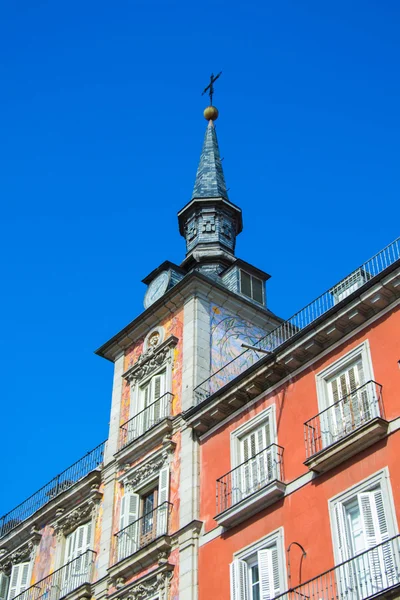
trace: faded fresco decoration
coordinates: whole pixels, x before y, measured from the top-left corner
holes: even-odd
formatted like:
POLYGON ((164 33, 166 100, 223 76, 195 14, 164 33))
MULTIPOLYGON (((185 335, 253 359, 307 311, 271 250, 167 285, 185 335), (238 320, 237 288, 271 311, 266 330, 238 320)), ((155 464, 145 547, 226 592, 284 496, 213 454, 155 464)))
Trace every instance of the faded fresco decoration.
MULTIPOLYGON (((215 304, 211 304, 211 372, 212 376, 209 382, 210 392, 213 393, 260 359, 263 355, 252 350, 246 350, 242 347, 242 343, 253 345, 266 336, 267 331, 215 304)), ((269 334, 271 338, 272 343, 273 334, 269 334)), ((263 348, 268 349, 265 343, 263 348)))

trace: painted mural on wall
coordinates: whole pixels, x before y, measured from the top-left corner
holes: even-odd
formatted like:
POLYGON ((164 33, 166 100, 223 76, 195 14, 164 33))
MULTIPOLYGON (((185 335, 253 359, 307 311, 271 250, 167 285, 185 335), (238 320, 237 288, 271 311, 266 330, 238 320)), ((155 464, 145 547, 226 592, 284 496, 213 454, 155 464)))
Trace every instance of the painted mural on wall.
MULTIPOLYGON (((220 388, 265 355, 251 350, 247 350, 242 347, 243 343, 253 345, 266 336, 267 331, 215 304, 211 304, 211 374, 214 374, 209 383, 211 393, 220 388)), ((273 342, 271 334, 271 341, 262 346, 268 350, 268 344, 273 342)))

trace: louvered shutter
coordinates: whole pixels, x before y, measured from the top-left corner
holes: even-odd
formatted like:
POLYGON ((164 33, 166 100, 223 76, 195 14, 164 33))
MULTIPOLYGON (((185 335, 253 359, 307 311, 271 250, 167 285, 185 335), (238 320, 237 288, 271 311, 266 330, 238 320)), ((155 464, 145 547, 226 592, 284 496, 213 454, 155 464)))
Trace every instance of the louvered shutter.
POLYGON ((234 560, 230 565, 230 580, 231 600, 249 600, 248 566, 246 562, 241 560, 234 560))
POLYGON ((274 597, 273 571, 272 558, 272 554, 270 549, 266 549, 258 552, 259 585, 260 587, 260 600, 269 600, 274 597))
POLYGON ((169 467, 164 467, 166 468, 161 469, 159 475, 158 501, 157 520, 157 535, 163 535, 168 533, 168 515, 169 505, 165 503, 169 501, 169 467))
POLYGON ((153 410, 152 418, 154 425, 165 415, 162 415, 160 405, 160 399, 163 395, 164 374, 163 373, 153 377, 152 384, 152 394, 153 410))
POLYGON ((11 575, 11 580, 9 592, 9 600, 16 597, 24 591, 29 585, 30 562, 26 562, 13 565, 11 575))
MULTIPOLYGON (((346 516, 345 509, 342 503, 337 503, 334 508, 337 540, 337 548, 339 556, 339 563, 346 561, 351 557, 351 546, 348 528, 346 526, 346 516)), ((346 563, 338 568, 338 585, 341 593, 345 596, 353 589, 353 575, 350 563, 346 563)))
POLYGON ((256 491, 274 478, 274 472, 275 472, 271 450, 265 450, 271 445, 270 424, 269 418, 264 423, 240 439, 240 450, 241 466, 232 474, 233 478, 232 484, 233 498, 233 504, 239 501, 244 497, 256 491))
POLYGON ((139 546, 138 533, 139 503, 140 499, 139 494, 131 493, 125 493, 121 500, 120 527, 120 532, 118 538, 118 559, 121 560, 124 558, 137 551, 139 546))
POLYGON ((6 600, 8 591, 9 583, 10 578, 4 573, 0 572, 0 600, 6 600))
POLYGON ((358 494, 358 499, 363 528, 366 549, 369 550, 367 555, 368 561, 368 579, 374 593, 388 586, 389 582, 393 582, 395 575, 395 570, 394 557, 390 544, 378 545, 389 539, 389 532, 384 507, 382 491, 380 489, 370 492, 358 494))

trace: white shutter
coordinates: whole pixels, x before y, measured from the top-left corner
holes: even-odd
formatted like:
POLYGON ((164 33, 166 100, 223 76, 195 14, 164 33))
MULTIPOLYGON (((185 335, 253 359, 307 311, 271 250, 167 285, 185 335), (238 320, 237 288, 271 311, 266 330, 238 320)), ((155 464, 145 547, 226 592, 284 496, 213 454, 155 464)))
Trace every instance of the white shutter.
POLYGON ((30 566, 30 562, 13 565, 11 575, 11 582, 9 592, 8 600, 10 600, 18 595, 24 591, 28 587, 29 583, 30 566))
MULTIPOLYGON (((350 558, 351 554, 351 546, 348 529, 346 525, 346 514, 345 509, 342 503, 339 502, 334 506, 337 541, 337 548, 339 556, 339 563, 342 563, 350 558)), ((354 589, 353 575, 350 562, 348 562, 338 569, 338 585, 340 593, 346 596, 354 589)))
POLYGON ((393 552, 390 544, 384 544, 375 549, 374 547, 389 539, 389 530, 384 507, 382 491, 379 489, 370 492, 358 494, 358 499, 364 534, 366 549, 369 549, 368 556, 368 562, 371 580, 374 593, 392 584, 392 580, 395 575, 395 568, 393 552))
POLYGON ((249 600, 248 566, 246 562, 241 560, 234 560, 230 565, 230 580, 231 600, 249 600))
POLYGON ((138 530, 139 502, 140 498, 138 494, 132 493, 125 493, 121 500, 120 529, 120 534, 118 538, 118 560, 121 560, 133 553, 138 549, 138 530))
POLYGON ((165 504, 169 499, 169 477, 170 479, 169 467, 165 467, 159 471, 158 503, 157 516, 157 535, 164 535, 168 533, 168 512, 169 508, 167 504, 165 504))
POLYGON ((9 581, 10 578, 5 574, 1 572, 0 573, 0 600, 6 600, 8 591, 9 581))
POLYGON ((338 544, 337 547, 339 554, 339 563, 346 561, 350 558, 350 549, 351 549, 348 532, 345 522, 346 516, 344 507, 342 503, 338 502, 335 506, 334 510, 335 514, 336 531, 337 539, 338 544))
POLYGON ((7 596, 8 588, 8 586, 10 582, 10 578, 4 573, 0 573, 0 600, 6 600, 7 596))
MULTIPOLYGON (((272 549, 265 549, 261 550, 257 553, 258 557, 259 578, 260 594, 260 600, 269 600, 275 597, 274 582, 274 572, 272 556, 272 549)), ((277 554, 276 557, 277 560, 277 554)))

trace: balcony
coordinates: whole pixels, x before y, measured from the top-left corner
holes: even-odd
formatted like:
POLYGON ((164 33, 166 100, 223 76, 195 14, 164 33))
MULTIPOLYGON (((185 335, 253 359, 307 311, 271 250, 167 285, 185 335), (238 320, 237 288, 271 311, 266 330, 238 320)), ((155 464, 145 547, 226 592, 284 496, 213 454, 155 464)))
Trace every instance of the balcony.
POLYGON ((305 423, 306 466, 311 470, 322 473, 334 467, 350 457, 373 444, 387 434, 388 423, 383 417, 382 386, 371 380, 338 401, 305 423))
POLYGON ((90 598, 92 595, 90 587, 90 583, 92 579, 93 566, 95 561, 96 553, 89 550, 71 561, 45 578, 39 581, 14 598, 13 600, 59 600, 68 595, 72 598, 75 596, 79 598, 85 597, 90 598))
POLYGON ((151 448, 157 440, 159 441, 172 430, 172 424, 171 419, 173 394, 166 393, 126 422, 120 428, 120 432, 118 452, 118 459, 123 462, 134 460, 136 456, 151 448), (138 443, 132 445, 135 440, 138 443))
POLYGON ((138 571, 147 567, 156 561, 160 552, 169 552, 172 545, 168 536, 170 515, 172 508, 172 504, 168 502, 164 502, 154 510, 145 514, 139 519, 133 522, 119 532, 115 534, 116 542, 116 560, 113 567, 109 568, 109 573, 110 577, 115 577, 116 573, 120 577, 128 578, 138 571))
MULTIPOLYGON (((54 478, 39 490, 15 508, 0 518, 0 538, 3 537, 28 519, 40 509, 68 490, 79 482, 84 486, 84 479, 101 465, 103 461, 105 442, 103 442, 72 465, 54 478)), ((96 482, 92 479, 87 482, 89 491, 91 485, 96 482)), ((42 519, 36 519, 38 525, 40 525, 42 519)), ((83 496, 83 488, 79 494, 83 496)), ((53 501, 52 505, 55 511, 55 504, 53 501)), ((77 498, 71 501, 73 505, 77 498)), ((69 503, 65 502, 64 509, 69 503)), ((96 476, 96 480, 100 478, 96 476)), ((42 522, 46 522, 45 518, 42 522)))
POLYGON ((399 535, 390 539, 365 551, 333 568, 302 584, 295 587, 280 595, 275 597, 275 600, 364 600, 374 597, 373 599, 398 597, 400 589, 400 568, 399 535))
POLYGON ((286 485, 283 482, 283 448, 275 444, 272 444, 222 477, 217 480, 217 514, 215 518, 219 525, 226 527, 231 527, 241 522, 274 502, 284 495, 286 485))

